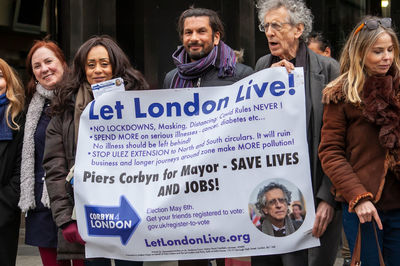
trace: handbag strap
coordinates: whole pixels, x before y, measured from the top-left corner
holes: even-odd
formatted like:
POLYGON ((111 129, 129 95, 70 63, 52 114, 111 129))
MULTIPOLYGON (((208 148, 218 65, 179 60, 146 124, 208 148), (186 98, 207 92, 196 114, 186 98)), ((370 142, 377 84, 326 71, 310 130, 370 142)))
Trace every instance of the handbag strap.
MULTIPOLYGON (((359 222, 358 228, 358 232, 356 240, 355 245, 352 256, 351 265, 352 266, 360 266, 361 264, 361 225, 359 222)), ((380 266, 385 266, 385 265, 380 247, 378 240, 377 232, 376 230, 376 226, 374 221, 372 221, 376 243, 378 251, 379 257, 380 266)))
POLYGON ((380 246, 378 240, 377 232, 375 223, 373 220, 372 222, 374 230, 374 232, 377 248, 378 248, 379 260, 381 266, 385 266, 384 260, 382 254, 380 246))

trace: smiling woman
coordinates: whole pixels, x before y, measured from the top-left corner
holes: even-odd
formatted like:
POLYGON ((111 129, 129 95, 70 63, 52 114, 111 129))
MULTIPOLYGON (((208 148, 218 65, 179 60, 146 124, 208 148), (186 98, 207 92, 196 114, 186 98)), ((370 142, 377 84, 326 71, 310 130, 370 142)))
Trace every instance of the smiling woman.
MULTIPOLYGON (((54 90, 62 79, 67 66, 63 53, 59 47, 53 42, 49 40, 41 40, 35 42, 28 54, 26 62, 29 79, 27 86, 27 91, 29 103, 27 114, 27 120, 22 151, 21 174, 21 189, 19 205, 22 211, 26 213, 25 220, 26 224, 25 237, 25 243, 39 248, 40 255, 44 266, 56 265, 69 265, 69 261, 57 261, 57 237, 58 229, 53 219, 48 200, 47 191, 44 181, 45 174, 41 164, 44 150, 45 131, 50 119, 48 112, 51 100, 54 96, 54 90)), ((74 265, 83 265, 83 261, 76 261, 74 265)))
MULTIPOLYGON (((43 166, 46 171, 46 182, 52 207, 53 216, 57 225, 62 231, 61 240, 69 245, 60 245, 58 251, 58 258, 84 258, 84 243, 79 234, 76 221, 72 217, 74 205, 73 199, 68 197, 64 182, 59 181, 66 177, 75 162, 75 151, 78 135, 80 115, 88 104, 93 100, 93 94, 90 85, 117 77, 121 77, 124 81, 126 90, 136 90, 147 89, 148 85, 141 73, 133 68, 125 54, 113 39, 107 36, 96 36, 86 41, 78 50, 73 60, 71 69, 57 90, 52 110, 53 117, 48 126, 46 136, 46 144, 43 162, 43 166), (64 248, 73 245, 73 250, 64 248)), ((111 265, 109 259, 95 259, 90 261, 85 261, 85 265, 111 265)), ((141 262, 124 262, 124 265, 141 265, 141 262)), ((116 260, 115 265, 120 266, 121 261, 116 260)))
POLYGON ((63 75, 67 68, 67 64, 63 52, 57 45, 58 44, 46 39, 45 40, 35 41, 27 56, 26 67, 28 74, 28 82, 26 87, 27 91, 27 100, 30 101, 36 91, 37 84, 40 84, 45 90, 53 90, 57 84, 62 80, 63 75))
POLYGON ((92 48, 89 52, 87 58, 87 63, 85 67, 86 74, 87 80, 91 85, 105 81, 111 79, 113 75, 109 57, 107 50, 104 46, 99 45, 92 48))
POLYGON ((66 63, 64 59, 58 59, 54 52, 48 48, 42 47, 36 50, 33 54, 31 59, 31 63, 35 78, 44 88, 49 90, 54 88, 55 84, 60 81, 64 72, 64 68, 66 63))

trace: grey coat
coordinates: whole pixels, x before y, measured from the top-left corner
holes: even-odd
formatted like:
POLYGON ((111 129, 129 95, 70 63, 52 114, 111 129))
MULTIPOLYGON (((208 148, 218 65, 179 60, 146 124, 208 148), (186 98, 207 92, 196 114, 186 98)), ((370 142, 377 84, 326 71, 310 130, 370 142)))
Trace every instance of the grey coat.
MULTIPOLYGON (((339 65, 334 59, 316 54, 307 48, 307 67, 305 73, 306 115, 307 131, 308 133, 310 166, 315 205, 318 206, 319 202, 323 200, 335 208, 336 204, 333 194, 330 191, 331 183, 328 177, 323 172, 320 161, 318 157, 318 147, 320 143, 323 111, 322 96, 322 91, 327 84, 338 76, 340 72, 339 65)), ((340 240, 341 226, 341 211, 335 211, 333 219, 320 239, 321 243, 320 247, 308 249, 308 266, 333 265, 336 255, 340 240)), ((266 68, 271 66, 272 57, 270 54, 260 58, 256 65, 256 71, 266 68)), ((289 261, 286 265, 300 265, 296 262, 297 258, 291 253, 282 255, 289 261)))
MULTIPOLYGON (((339 75, 339 65, 337 61, 331 58, 318 55, 308 49, 308 55, 307 62, 308 68, 305 74, 306 104, 306 118, 307 126, 308 128, 311 122, 313 126, 311 134, 308 139, 312 139, 311 150, 309 150, 310 156, 311 169, 312 183, 316 206, 319 202, 319 200, 323 200, 327 202, 332 206, 336 205, 333 195, 330 192, 331 183, 328 177, 323 173, 318 156, 318 148, 320 141, 320 136, 322 124, 323 106, 321 99, 322 99, 322 91, 327 84, 339 75)), ((257 71, 270 67, 273 55, 269 54, 262 57, 256 63, 255 71, 257 71)))

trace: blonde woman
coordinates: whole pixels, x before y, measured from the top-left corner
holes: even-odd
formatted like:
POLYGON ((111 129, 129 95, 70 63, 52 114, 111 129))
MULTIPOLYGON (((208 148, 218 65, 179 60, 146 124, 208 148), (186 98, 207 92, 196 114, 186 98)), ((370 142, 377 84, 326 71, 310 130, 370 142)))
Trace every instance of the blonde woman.
POLYGON ((0 58, 0 215, 0 265, 5 266, 14 266, 16 260, 20 221, 20 211, 18 207, 20 174, 21 153, 23 136, 23 118, 22 111, 24 104, 24 91, 20 80, 16 74, 12 69, 4 60, 0 58))
POLYGON ((373 222, 378 226, 378 239, 386 265, 398 265, 400 258, 400 192, 400 87, 399 44, 395 32, 391 29, 391 18, 366 17, 359 22, 348 38, 340 59, 341 75, 324 89, 323 100, 325 104, 319 154, 324 171, 332 181, 336 199, 343 201, 343 225, 352 253, 354 248, 359 223, 361 223, 362 241, 361 257, 362 265, 379 265, 378 248, 375 242, 373 222))

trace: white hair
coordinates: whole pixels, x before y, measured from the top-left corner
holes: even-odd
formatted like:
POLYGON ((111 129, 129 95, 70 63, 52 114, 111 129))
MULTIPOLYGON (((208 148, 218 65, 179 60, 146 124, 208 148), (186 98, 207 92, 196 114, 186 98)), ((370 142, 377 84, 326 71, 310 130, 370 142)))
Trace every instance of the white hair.
POLYGON ((292 25, 303 24, 304 26, 304 30, 300 38, 306 41, 308 36, 312 30, 313 16, 310 9, 306 6, 303 0, 258 0, 256 6, 258 10, 258 16, 260 23, 263 23, 266 13, 272 10, 277 9, 281 7, 284 7, 288 10, 289 20, 292 25))

